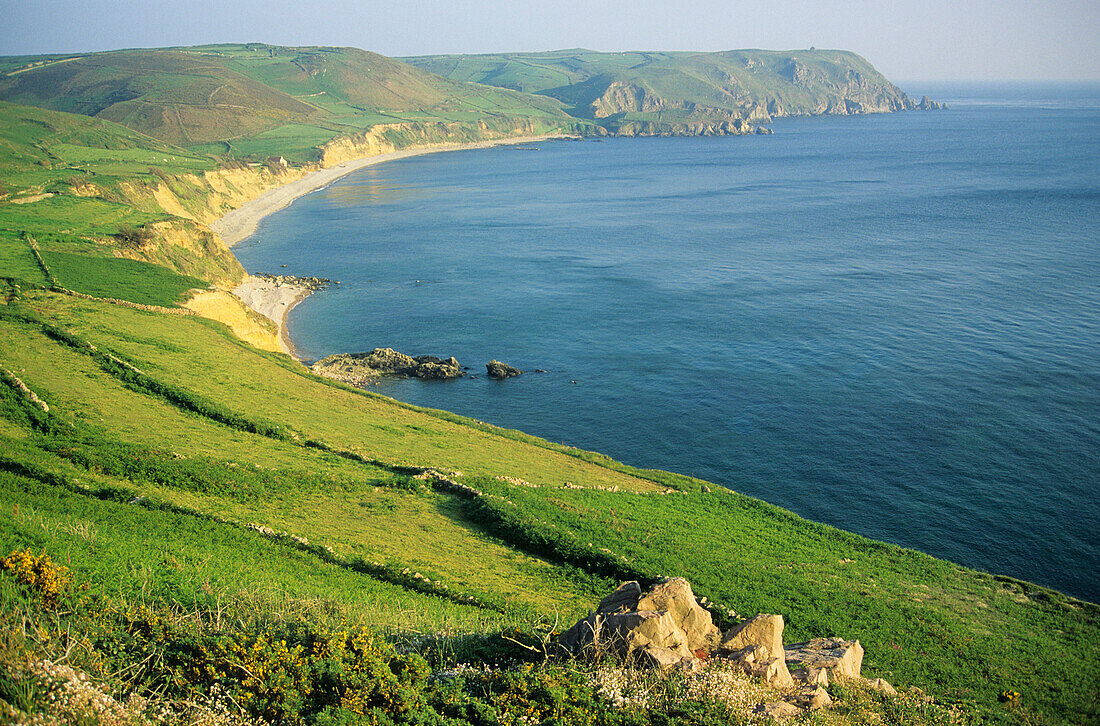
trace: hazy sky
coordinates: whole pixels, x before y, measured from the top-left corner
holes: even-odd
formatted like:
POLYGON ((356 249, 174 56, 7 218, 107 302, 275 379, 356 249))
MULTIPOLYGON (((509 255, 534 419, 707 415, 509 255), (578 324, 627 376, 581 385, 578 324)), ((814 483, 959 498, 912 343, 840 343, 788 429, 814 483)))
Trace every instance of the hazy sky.
POLYGON ((315 2, 277 0, 0 0, 0 55, 67 52, 223 42, 262 42, 287 45, 351 45, 393 56, 439 53, 468 53, 584 47, 596 50, 723 50, 739 48, 841 48, 858 52, 894 80, 1100 80, 1100 0, 752 0, 748 1, 562 0, 547 2, 456 0, 322 0, 315 2))

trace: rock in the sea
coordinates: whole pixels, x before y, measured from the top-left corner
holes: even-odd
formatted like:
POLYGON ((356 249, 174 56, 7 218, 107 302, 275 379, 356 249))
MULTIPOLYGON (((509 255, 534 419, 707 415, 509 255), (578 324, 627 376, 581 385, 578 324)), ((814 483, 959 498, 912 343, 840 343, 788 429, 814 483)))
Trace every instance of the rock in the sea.
POLYGON ((323 358, 312 365, 311 370, 317 374, 355 385, 362 385, 372 381, 381 375, 391 375, 415 377, 427 380, 434 380, 456 378, 465 374, 455 357, 444 359, 433 356, 421 356, 414 358, 389 348, 378 348, 366 353, 336 354, 323 358))
POLYGON ((444 360, 434 356, 419 356, 414 359, 414 364, 406 374, 426 380, 439 380, 460 377, 464 374, 457 360, 453 357, 444 360))
POLYGON ((490 378, 503 379, 520 375, 524 372, 521 370, 497 360, 493 360, 486 364, 487 374, 490 378))
POLYGON ((364 365, 381 373, 396 374, 402 374, 416 365, 415 359, 391 348, 377 348, 367 353, 359 354, 350 354, 349 357, 358 358, 364 365))
POLYGON ((931 100, 929 96, 924 95, 917 106, 918 110, 937 110, 946 109, 946 106, 931 100))
POLYGON ((838 638, 817 638, 806 642, 793 644, 786 648, 786 662, 793 668, 823 669, 827 672, 830 683, 845 678, 860 678, 864 650, 858 640, 848 642, 838 638))

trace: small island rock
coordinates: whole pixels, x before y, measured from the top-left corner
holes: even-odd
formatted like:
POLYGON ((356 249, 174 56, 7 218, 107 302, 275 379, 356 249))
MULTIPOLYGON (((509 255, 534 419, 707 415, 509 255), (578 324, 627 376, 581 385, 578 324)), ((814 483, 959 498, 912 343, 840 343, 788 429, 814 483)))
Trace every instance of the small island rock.
POLYGON ((487 373, 489 377, 497 379, 503 379, 520 375, 523 371, 497 360, 493 360, 486 364, 487 373))
POLYGON ((455 378, 465 375, 458 361, 453 357, 445 359, 434 356, 424 356, 412 357, 389 348, 380 348, 364 353, 331 355, 316 362, 311 367, 314 373, 355 385, 364 385, 383 375, 414 377, 424 380, 439 380, 455 378))

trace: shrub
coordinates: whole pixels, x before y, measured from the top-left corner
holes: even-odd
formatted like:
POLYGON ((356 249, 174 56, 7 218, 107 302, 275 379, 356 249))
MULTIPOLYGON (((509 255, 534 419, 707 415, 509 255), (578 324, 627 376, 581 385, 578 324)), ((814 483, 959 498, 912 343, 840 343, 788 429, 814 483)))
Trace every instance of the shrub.
POLYGON ((133 225, 125 224, 113 235, 115 239, 125 246, 138 248, 153 241, 154 237, 153 231, 145 227, 134 227, 133 225))
POLYGON ((71 579, 67 568, 54 564, 46 553, 36 557, 27 549, 14 551, 0 562, 0 568, 13 574, 17 582, 30 588, 40 599, 43 605, 50 609, 56 609, 60 598, 69 585, 71 579))

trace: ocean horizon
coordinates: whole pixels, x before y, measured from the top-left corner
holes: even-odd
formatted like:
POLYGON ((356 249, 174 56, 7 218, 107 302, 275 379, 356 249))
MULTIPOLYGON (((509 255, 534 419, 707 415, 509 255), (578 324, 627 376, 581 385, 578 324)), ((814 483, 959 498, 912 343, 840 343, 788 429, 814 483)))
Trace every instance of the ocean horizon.
POLYGON ((325 276, 342 282, 306 300, 289 314, 291 339, 305 358, 390 346, 413 355, 456 356, 475 375, 455 381, 384 380, 370 390, 411 403, 443 409, 613 457, 628 464, 693 475, 790 509, 805 517, 974 567, 1035 582, 1100 602, 1100 173, 1100 84, 903 84, 906 91, 948 103, 950 111, 776 120, 772 136, 620 139, 540 142, 538 154, 505 147, 416 157, 362 169, 264 219, 255 234, 233 250, 249 272, 325 276), (503 381, 486 379, 483 365, 491 359, 545 371, 503 381))

